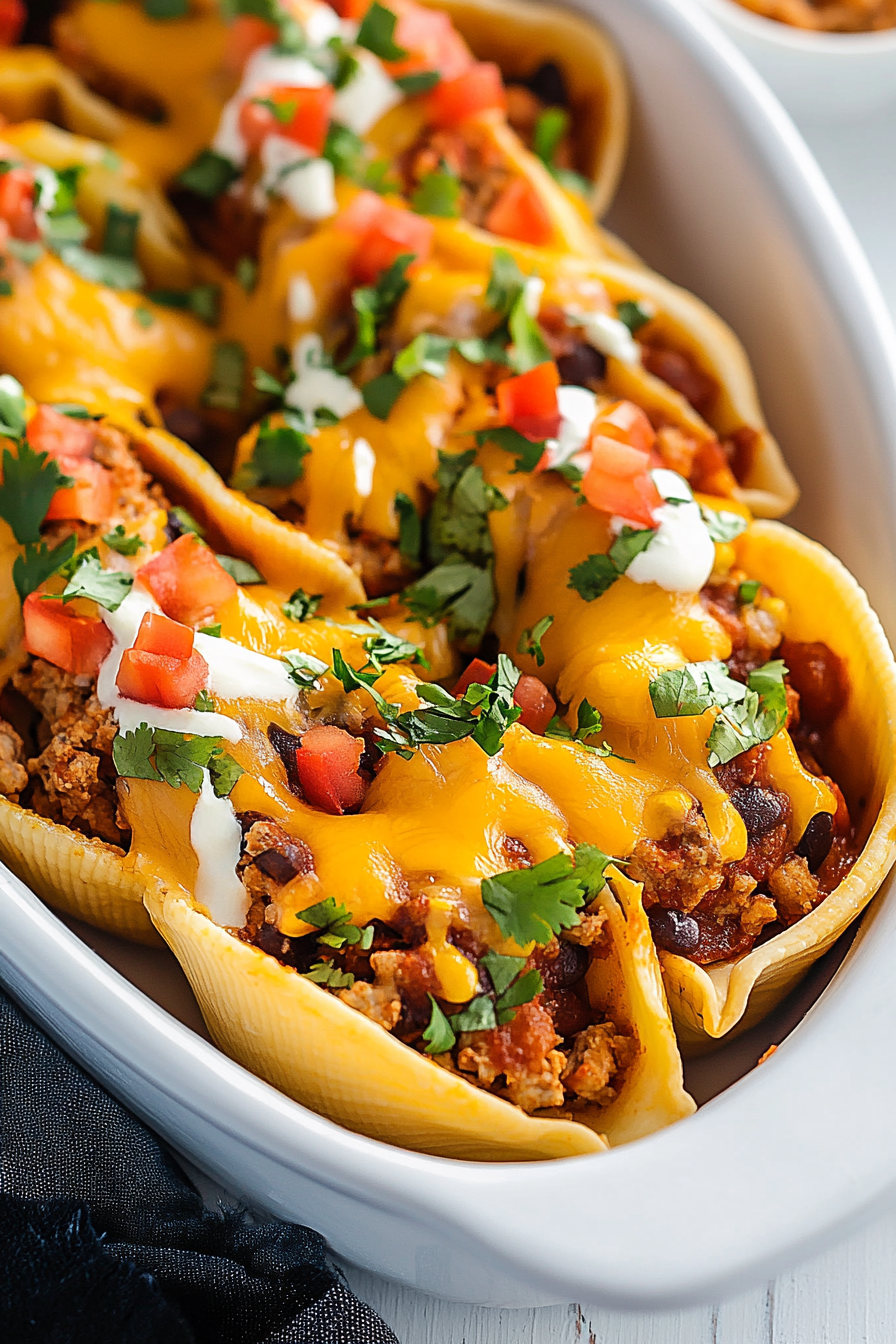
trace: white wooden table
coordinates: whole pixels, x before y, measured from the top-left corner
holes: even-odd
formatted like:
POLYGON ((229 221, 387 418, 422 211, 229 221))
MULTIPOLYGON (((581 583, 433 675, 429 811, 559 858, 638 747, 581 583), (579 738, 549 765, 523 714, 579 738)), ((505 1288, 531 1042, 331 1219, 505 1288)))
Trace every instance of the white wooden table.
MULTIPOLYGON (((632 1315, 574 1305, 532 1310, 499 1310, 462 1306, 429 1297, 350 1267, 346 1271, 350 1286, 392 1326, 402 1344, 896 1344, 896 1208, 831 1251, 729 1302, 683 1311, 632 1315)), ((801 127, 860 235, 890 305, 896 315, 896 110, 871 122, 835 127, 801 127)))

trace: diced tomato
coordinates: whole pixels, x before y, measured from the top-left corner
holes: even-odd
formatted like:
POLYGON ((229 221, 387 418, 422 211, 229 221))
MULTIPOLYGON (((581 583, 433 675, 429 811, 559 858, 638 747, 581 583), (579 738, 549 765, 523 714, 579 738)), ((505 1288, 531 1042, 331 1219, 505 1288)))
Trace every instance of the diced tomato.
POLYGON ((511 180, 503 190, 487 215, 485 222, 486 228, 496 235, 539 246, 548 244, 552 241, 554 234, 552 223, 545 207, 534 186, 525 177, 516 177, 511 180))
POLYGON ((498 407, 504 423, 530 438, 536 440, 554 437, 558 433, 561 419, 556 391, 561 381, 555 361, 547 361, 522 374, 506 379, 497 385, 496 392, 498 407))
POLYGON ((700 445, 696 453, 690 478, 693 488, 702 493, 727 497, 731 497, 737 489, 737 482, 724 450, 717 441, 711 440, 700 445))
POLYGON ((180 659, 188 659, 193 651, 194 641, 194 631, 189 627, 171 619, 163 614, 148 612, 143 616, 133 647, 139 651, 180 659))
POLYGON ((474 658, 464 671, 453 689, 452 694, 457 698, 462 697, 468 687, 472 684, 487 684, 496 671, 496 664, 488 663, 479 658, 474 658))
POLYGON ((138 576, 164 612, 175 620, 190 625, 205 623, 238 591, 236 582, 219 563, 212 551, 193 534, 185 534, 166 547, 140 568, 138 576))
POLYGON ((419 261, 427 260, 432 247, 434 228, 432 221, 403 208, 389 204, 375 193, 366 190, 360 192, 336 221, 336 227, 355 236, 358 241, 358 248, 353 263, 353 277, 363 283, 371 283, 402 254, 413 253, 419 261))
POLYGON ((615 516, 619 516, 645 527, 654 526, 654 510, 662 506, 663 501, 647 471, 625 478, 605 472, 592 462, 582 482, 582 489, 588 502, 595 508, 615 516))
POLYGON ((332 7, 341 18, 359 21, 370 7, 370 0, 332 0, 332 7))
POLYGON ((618 401, 612 405, 599 415, 593 429, 593 433, 618 440, 647 454, 653 448, 656 438, 655 432, 648 418, 643 410, 631 401, 618 401))
POLYGON ((306 802, 331 814, 340 815, 362 802, 367 785, 358 772, 364 742, 336 726, 316 726, 303 734, 295 756, 296 769, 306 802))
POLYGON ((650 461, 649 454, 616 439, 595 432, 590 441, 592 462, 597 469, 610 475, 625 479, 629 479, 647 471, 650 461))
POLYGON ((97 438, 94 421, 75 419, 62 413, 47 405, 40 405, 28 423, 26 434, 28 442, 36 452, 46 452, 55 457, 90 458, 97 438))
POLYGON ((23 605, 26 650, 73 675, 95 675, 112 646, 112 635, 102 619, 76 614, 70 605, 57 598, 45 598, 36 592, 28 595, 23 605))
POLYGON ((46 516, 47 520, 78 520, 93 524, 104 523, 110 516, 113 506, 113 480, 111 472, 91 459, 62 455, 56 459, 63 474, 73 478, 75 483, 72 487, 60 489, 53 495, 46 516))
POLYGON ((35 182, 30 170, 23 168, 12 168, 0 175, 0 218, 7 224, 11 236, 22 241, 36 241, 40 236, 34 213, 35 195, 35 182))
POLYGON ((456 78, 445 78, 432 90, 427 102, 427 118, 432 125, 445 129, 453 128, 472 116, 488 110, 506 111, 506 94, 500 69, 495 63, 476 62, 456 78))
POLYGON ((254 15, 243 14, 235 17, 229 28, 224 57, 226 68, 234 74, 240 74, 252 54, 261 47, 271 44, 277 39, 278 31, 275 26, 254 15))
POLYGON ((186 658, 179 658, 148 652, 133 647, 124 650, 115 683, 122 696, 144 703, 154 704, 166 708, 191 708, 208 680, 208 664, 201 654, 194 651, 186 658))
POLYGON ((27 8, 22 0, 0 0, 0 47, 7 47, 12 45, 19 39, 27 17, 27 8))
POLYGON ((453 80, 474 65, 474 59, 464 40, 454 27, 448 15, 442 11, 427 8, 408 0, 390 0, 389 6, 399 17, 395 32, 395 43, 409 53, 406 58, 385 64, 388 71, 394 78, 422 71, 437 71, 444 80, 453 80))
POLYGON ((546 686, 539 678, 525 674, 520 677, 514 691, 513 701, 522 711, 519 722, 535 734, 542 735, 556 711, 556 702, 546 686))
POLYGON ((335 92, 332 85, 327 84, 314 88, 283 86, 266 86, 258 90, 242 104, 239 114, 239 129, 250 151, 258 152, 269 135, 279 135, 309 149, 313 155, 319 155, 324 145, 329 124, 330 110, 335 92), (271 103, 281 110, 282 119, 265 103, 271 103))

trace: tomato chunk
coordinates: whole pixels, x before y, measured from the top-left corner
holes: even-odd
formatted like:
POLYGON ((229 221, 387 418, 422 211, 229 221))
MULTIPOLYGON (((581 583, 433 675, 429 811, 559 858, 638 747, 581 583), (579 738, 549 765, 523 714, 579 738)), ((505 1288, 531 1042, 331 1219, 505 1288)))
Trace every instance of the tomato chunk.
POLYGON ((735 494, 737 487, 737 481, 724 450, 717 441, 711 440, 700 445, 695 456, 691 476, 692 487, 701 493, 729 497, 735 494))
POLYGON ((550 243, 553 238, 553 227, 546 209, 534 186, 526 178, 518 177, 511 180, 501 193, 486 217, 486 228, 497 235, 540 246, 550 243))
POLYGON ((185 534, 166 547, 139 569, 138 576, 164 612, 175 620, 190 625, 206 623, 238 590, 236 582, 219 563, 211 550, 192 534, 185 534))
POLYGON ((411 0, 390 0, 390 7, 398 16, 395 37, 396 44, 407 51, 408 55, 400 60, 387 63, 386 67, 392 77, 398 77, 422 71, 437 71, 444 80, 453 80, 474 65, 474 59, 468 47, 446 13, 424 7, 411 0))
POLYGON ((171 619, 163 614, 148 612, 143 617, 134 644, 134 648, 144 652, 171 657, 177 659, 188 659, 193 651, 194 641, 194 631, 189 627, 171 619))
POLYGON ((592 463, 599 470, 622 479, 631 479, 647 470, 650 462, 649 454, 620 441, 595 432, 590 441, 592 463))
POLYGON ((26 168, 12 168, 0 175, 0 217, 7 225, 11 236, 22 241, 37 241, 40 235, 34 214, 35 196, 35 185, 32 173, 26 168))
POLYGON ((366 783, 358 772, 364 742, 336 726, 318 726, 310 729, 303 735, 295 756, 297 774, 306 800, 309 804, 334 815, 340 815, 361 803, 366 789, 366 783))
POLYGON ((594 426, 594 433, 622 442, 644 453, 649 453, 653 447, 656 439, 656 434, 645 412, 632 401, 619 401, 600 414, 594 426))
POLYGON ((520 678, 514 691, 513 701, 522 711, 519 722, 536 735, 543 735, 548 724, 556 711, 556 702, 545 684, 535 676, 524 674, 520 678))
POLYGON ((200 690, 206 685, 208 678, 208 665, 203 656, 194 650, 187 658, 178 658, 144 651, 136 647, 124 650, 116 680, 116 684, 122 696, 144 703, 148 703, 167 708, 192 708, 200 690))
POLYGON ((74 675, 95 675, 112 646, 112 635, 102 619, 76 614, 70 605, 57 598, 45 598, 38 593, 31 593, 26 597, 23 607, 26 649, 31 653, 74 675))
POLYGON ((28 442, 36 452, 46 452, 55 457, 89 458, 96 442, 96 429, 93 421, 75 419, 62 413, 47 405, 40 405, 28 423, 26 433, 28 442))
POLYGON ((445 78, 432 90, 427 103, 427 117, 431 124, 444 129, 454 128, 468 118, 484 111, 497 110, 502 112, 506 110, 506 94, 500 69, 495 63, 477 62, 456 78, 445 78))
POLYGON ((269 135, 279 135, 306 148, 314 155, 319 155, 324 145, 329 124, 330 111, 335 91, 331 85, 326 84, 319 87, 265 86, 242 104, 239 114, 239 129, 250 151, 257 152, 269 135))
POLYGON ((370 0, 333 0, 332 7, 340 17, 346 19, 361 20, 366 12, 370 7, 370 0))
POLYGON ((434 235, 434 226, 432 221, 403 208, 387 203, 374 193, 365 190, 358 194, 336 222, 338 228, 355 236, 358 241, 358 248, 353 263, 353 276, 362 283, 371 283, 402 254, 412 253, 420 261, 425 261, 430 254, 434 235))
POLYGON ((64 455, 57 458, 61 472, 74 480, 74 486, 57 490, 51 500, 46 516, 48 520, 79 520, 94 524, 104 523, 109 517, 113 507, 113 480, 111 472, 91 459, 64 455))
POLYGON ((531 439, 537 440, 556 436, 561 425, 557 394, 560 379, 556 362, 547 361, 522 374, 506 379, 497 385, 496 394, 499 410, 505 423, 531 439))
POLYGON ((27 17, 27 8, 22 0, 0 0, 0 47, 7 47, 12 45, 19 39, 27 17))
POLYGON ((474 658, 464 671, 453 689, 452 694, 457 698, 461 698, 470 684, 487 684, 496 671, 497 665, 486 662, 479 658, 474 658))
POLYGON ((619 516, 645 527, 654 526, 654 511, 663 505, 663 500, 647 472, 626 478, 603 471, 596 463, 591 464, 582 482, 582 489, 588 502, 595 508, 615 516, 619 516))
POLYGON ((241 73, 251 55, 258 49, 275 41, 279 33, 275 26, 254 15, 242 14, 236 16, 230 25, 224 55, 224 62, 228 70, 235 74, 241 73))

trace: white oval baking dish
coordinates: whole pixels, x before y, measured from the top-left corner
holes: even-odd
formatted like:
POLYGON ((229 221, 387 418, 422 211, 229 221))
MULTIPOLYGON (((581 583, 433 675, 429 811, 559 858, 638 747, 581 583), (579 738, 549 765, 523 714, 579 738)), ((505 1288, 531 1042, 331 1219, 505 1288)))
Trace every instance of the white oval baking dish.
MULTIPOLYGON (((319 1227, 339 1253, 366 1267, 438 1295, 489 1305, 528 1305, 573 1300, 636 1308, 692 1303, 725 1294, 815 1249, 870 1209, 896 1181, 892 1120, 896 1105, 896 1008, 891 949, 896 943, 896 896, 882 894, 833 983, 773 1058, 688 1119, 665 1132, 609 1154, 539 1164, 471 1165, 408 1153, 350 1134, 300 1107, 238 1067, 115 972, 4 869, 0 874, 0 980, 79 1059, 191 1160, 257 1207, 319 1227)), ((627 55, 637 103, 630 163, 611 224, 651 262, 710 301, 736 326, 751 351, 770 418, 805 489, 798 523, 838 551, 867 586, 891 633, 896 629, 892 428, 896 423, 896 340, 862 254, 818 170, 786 116, 736 51, 677 0, 582 0, 581 8, 610 27, 627 55)), ((147 963, 135 952, 135 979, 145 984, 147 963)))

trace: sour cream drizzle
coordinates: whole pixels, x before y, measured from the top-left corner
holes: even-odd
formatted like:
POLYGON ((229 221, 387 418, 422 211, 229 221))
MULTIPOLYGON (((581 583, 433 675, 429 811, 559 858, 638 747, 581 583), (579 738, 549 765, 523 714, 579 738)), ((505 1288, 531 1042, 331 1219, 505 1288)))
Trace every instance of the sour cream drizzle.
MULTIPOLYGON (((626 570, 626 577, 637 583, 654 583, 669 592, 698 592, 708 580, 715 562, 715 547, 687 482, 677 473, 664 469, 656 469, 650 473, 659 493, 668 501, 653 513, 657 531, 645 550, 635 557, 626 570)), ((614 517, 611 524, 616 531, 620 531, 626 520, 614 517)))
POLYGON ((206 773, 191 819, 190 839, 198 864, 195 894, 197 901, 206 907, 213 922, 221 926, 240 928, 244 926, 250 902, 249 895, 235 870, 240 857, 242 831, 229 798, 218 798, 206 773))

